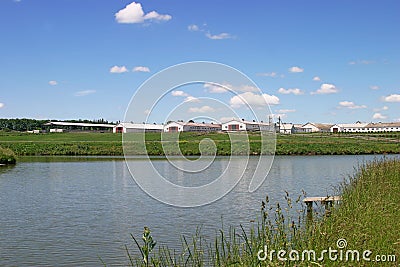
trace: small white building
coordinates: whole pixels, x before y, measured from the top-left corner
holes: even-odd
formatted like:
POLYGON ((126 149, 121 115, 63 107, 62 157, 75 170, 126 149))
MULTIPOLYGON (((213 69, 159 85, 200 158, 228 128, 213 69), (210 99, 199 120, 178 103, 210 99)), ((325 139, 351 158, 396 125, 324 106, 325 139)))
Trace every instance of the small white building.
POLYGON ((284 134, 290 134, 294 133, 295 127, 294 129, 294 124, 290 123, 281 123, 279 126, 279 133, 284 134))
POLYGON ((120 123, 113 128, 113 133, 125 133, 144 132, 142 131, 149 132, 162 132, 164 126, 159 124, 153 124, 141 123, 143 124, 137 123, 132 123, 122 122, 124 123, 120 123))
POLYGON ((211 123, 206 123, 186 122, 188 123, 182 122, 171 122, 167 124, 166 124, 163 129, 164 132, 212 132, 221 131, 221 124, 211 123))
POLYGON ((250 121, 234 119, 227 122, 223 123, 222 124, 222 131, 269 131, 273 129, 270 124, 262 122, 250 121))
POLYGON ((297 132, 307 133, 324 132, 330 132, 331 127, 333 126, 332 124, 316 123, 312 123, 308 122, 297 129, 297 132))
POLYGON ((48 132, 53 133, 62 133, 65 131, 62 129, 50 129, 50 131, 48 132))

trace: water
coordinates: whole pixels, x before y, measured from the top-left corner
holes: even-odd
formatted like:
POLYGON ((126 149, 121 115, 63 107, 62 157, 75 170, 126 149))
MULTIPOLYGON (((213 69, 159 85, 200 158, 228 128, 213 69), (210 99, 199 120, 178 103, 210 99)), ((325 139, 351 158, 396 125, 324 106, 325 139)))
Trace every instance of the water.
MULTIPOLYGON (((214 203, 196 208, 177 208, 160 203, 145 194, 132 179, 124 161, 120 158, 100 157, 95 158, 83 157, 24 158, 14 167, 0 168, 0 266, 101 266, 100 258, 110 266, 127 265, 127 259, 124 246, 136 249, 128 234, 140 237, 144 226, 149 226, 159 245, 167 245, 174 248, 179 248, 180 236, 193 234, 198 226, 202 226, 204 235, 210 237, 223 224, 237 226, 241 224, 248 225, 258 214, 261 202, 267 194, 273 202, 282 201, 285 189, 295 198, 304 190, 311 196, 329 195, 335 192, 335 187, 348 175, 354 173, 354 167, 368 160, 373 160, 376 156, 277 156, 267 179, 255 193, 248 193, 249 177, 244 177, 228 195, 214 203)), ((154 160, 157 169, 178 182, 185 181, 180 173, 165 160, 154 160)), ((210 166, 209 173, 219 173, 227 164, 227 158, 220 157, 210 166)), ((197 177, 192 183, 202 184, 201 177, 197 177)), ((136 163, 139 169, 141 159, 134 159, 136 163)))

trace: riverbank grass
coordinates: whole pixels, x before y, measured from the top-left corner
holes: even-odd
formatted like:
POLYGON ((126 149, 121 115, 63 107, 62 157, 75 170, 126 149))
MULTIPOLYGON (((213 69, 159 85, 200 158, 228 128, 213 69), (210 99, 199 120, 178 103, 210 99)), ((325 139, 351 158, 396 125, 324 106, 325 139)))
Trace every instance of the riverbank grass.
POLYGON ((0 165, 11 165, 16 163, 16 158, 15 154, 11 149, 5 148, 0 147, 0 165))
MULTIPOLYGON (((306 237, 306 244, 320 251, 329 247, 336 246, 336 242, 340 239, 345 239, 347 244, 345 250, 357 250, 361 253, 366 250, 372 251, 371 257, 371 262, 360 261, 362 266, 375 266, 379 264, 384 266, 398 266, 389 260, 394 260, 393 254, 397 256, 396 262, 399 263, 400 241, 400 164, 400 160, 384 160, 369 163, 359 169, 356 175, 350 178, 342 187, 342 203, 337 209, 333 209, 327 218, 316 224, 314 229, 306 237), (378 263, 376 261, 386 261, 386 265, 382 262, 378 263)), ((340 266, 344 263, 334 262, 329 264, 335 266, 340 266)))
POLYGON ((180 252, 164 247, 153 250, 148 261, 138 258, 134 262, 131 257, 134 253, 129 253, 131 266, 378 266, 398 266, 399 262, 400 240, 399 234, 400 202, 400 160, 385 160, 375 161, 360 167, 355 175, 349 178, 341 187, 342 199, 341 204, 324 211, 320 214, 315 214, 312 219, 308 216, 301 201, 305 194, 294 200, 286 193, 285 197, 286 203, 269 203, 268 196, 261 206, 261 214, 250 229, 231 227, 227 230, 223 228, 216 232, 214 240, 206 240, 199 231, 190 238, 182 237, 182 244, 180 252), (321 251, 330 249, 338 251, 331 256, 336 259, 332 260, 327 253, 321 255, 321 251), (372 251, 366 254, 370 261, 362 259, 364 251, 372 251), (279 260, 278 251, 285 251, 279 256, 287 260, 279 260), (359 260, 354 252, 356 249, 359 253, 359 260), (315 256, 309 254, 311 250, 316 252, 315 256), (290 253, 297 250, 300 254, 290 253))

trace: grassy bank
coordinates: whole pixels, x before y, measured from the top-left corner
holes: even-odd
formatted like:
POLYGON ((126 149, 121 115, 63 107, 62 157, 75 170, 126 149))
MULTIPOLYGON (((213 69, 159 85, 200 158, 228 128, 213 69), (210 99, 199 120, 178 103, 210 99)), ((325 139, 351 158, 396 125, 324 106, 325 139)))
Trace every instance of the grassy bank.
POLYGON ((200 231, 190 238, 182 236, 182 245, 181 252, 174 251, 164 247, 157 247, 147 227, 142 241, 136 238, 127 252, 131 266, 398 266, 400 248, 399 225, 400 211, 399 207, 400 199, 400 161, 392 160, 378 162, 372 162, 360 168, 357 173, 346 182, 341 189, 343 199, 341 204, 336 206, 329 211, 311 219, 305 214, 305 209, 301 202, 302 197, 292 199, 287 193, 285 196, 286 204, 272 204, 268 202, 268 198, 261 204, 261 215, 250 230, 246 230, 242 227, 236 228, 222 229, 217 232, 214 240, 205 240, 202 236, 200 231), (286 261, 279 261, 277 252, 282 249, 286 254, 280 254, 281 258, 286 258, 286 261), (330 250, 338 250, 332 253, 330 258, 329 253, 321 254, 324 250, 330 250), (364 254, 369 261, 363 259, 363 252, 368 250, 372 252, 364 254), (315 259, 311 251, 316 251, 315 259), (132 256, 139 252, 140 257, 132 256), (355 249, 359 252, 359 261, 355 249), (376 262, 383 259, 387 262, 376 262), (343 246, 343 242, 347 242, 347 246, 343 246), (267 247, 267 254, 263 253, 267 247))
MULTIPOLYGON (((0 132, 0 145, 5 148, 10 148, 18 155, 123 155, 122 134, 102 133, 66 133, 44 134, 33 134, 9 132, 0 132)), ((312 134, 276 135, 276 155, 304 155, 369 154, 400 153, 400 134, 395 132, 390 134, 364 134, 360 135, 352 134, 341 135, 321 134, 312 134)), ((232 152, 228 133, 180 133, 178 141, 179 147, 184 155, 200 155, 199 145, 200 141, 206 138, 212 139, 216 145, 216 155, 242 154, 247 144, 236 145, 232 152)), ((147 133, 146 138, 146 147, 148 155, 161 156, 168 150, 168 144, 173 145, 177 142, 161 141, 161 133, 147 133), (163 144, 167 149, 163 150, 163 144)), ((249 137, 250 154, 262 154, 259 134, 251 133, 249 137)), ((132 141, 129 149, 132 154, 145 154, 138 142, 132 141)), ((212 154, 214 149, 205 147, 204 153, 212 154)), ((135 140, 137 134, 131 134, 128 139, 135 140)), ((169 138, 167 133, 164 137, 169 138)), ((173 154, 172 148, 169 153, 173 154)))
POLYGON ((11 150, 7 148, 4 148, 0 147, 0 164, 5 165, 15 164, 16 162, 16 158, 15 153, 11 150))

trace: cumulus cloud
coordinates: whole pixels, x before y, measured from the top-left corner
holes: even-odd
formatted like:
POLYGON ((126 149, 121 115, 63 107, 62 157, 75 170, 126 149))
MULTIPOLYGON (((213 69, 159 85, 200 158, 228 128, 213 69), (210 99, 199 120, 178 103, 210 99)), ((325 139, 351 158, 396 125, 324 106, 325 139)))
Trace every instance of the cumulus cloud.
POLYGON ((0 102, 0 109, 4 107, 5 105, 5 104, 0 102))
POLYGON ((297 111, 294 109, 281 109, 276 111, 278 113, 291 113, 297 111))
POLYGON ((367 106, 365 105, 357 105, 353 102, 349 101, 343 101, 339 102, 339 107, 341 108, 356 109, 360 109, 367 108, 367 106))
POLYGON ((366 59, 363 60, 351 61, 347 64, 352 65, 354 65, 358 64, 367 65, 376 63, 375 61, 369 60, 364 60, 366 59))
POLYGON ((379 113, 375 113, 372 118, 375 119, 386 119, 387 117, 387 116, 382 114, 378 112, 379 113))
POLYGON ((375 90, 379 90, 380 88, 380 87, 376 85, 372 85, 371 84, 370 89, 375 90))
POLYGON ((52 86, 55 86, 59 83, 57 81, 53 80, 49 81, 48 84, 52 86))
POLYGON ((187 96, 184 101, 185 102, 200 102, 200 99, 196 97, 191 96, 187 96))
POLYGON ((321 85, 319 89, 314 92, 311 92, 311 94, 331 94, 339 92, 335 85, 331 84, 330 84, 325 83, 321 85))
POLYGON ((150 69, 148 67, 142 66, 137 66, 133 68, 133 72, 150 72, 150 69))
POLYGON ((319 76, 315 76, 314 78, 313 76, 313 81, 321 81, 321 80, 319 76))
POLYGON ((124 66, 116 66, 116 65, 110 68, 110 73, 123 73, 128 72, 128 69, 124 66))
POLYGON ((225 82, 220 84, 209 83, 205 83, 203 87, 207 89, 209 93, 224 93, 229 91, 228 89, 232 90, 236 92, 258 92, 261 90, 255 86, 251 85, 245 85, 235 86, 231 84, 225 82))
POLYGON ((388 102, 400 102, 400 94, 391 94, 391 95, 384 97, 383 96, 383 101, 388 102))
POLYGON ((200 107, 193 107, 189 108, 188 112, 193 113, 207 113, 214 112, 215 110, 215 109, 207 105, 200 107))
POLYGON ((180 90, 176 90, 171 92, 172 96, 175 96, 186 97, 190 95, 185 92, 180 90))
POLYGON ((266 72, 264 73, 260 73, 256 74, 259 76, 272 77, 274 77, 272 78, 277 77, 278 73, 274 72, 266 72))
POLYGON ((94 90, 86 90, 82 91, 79 91, 74 94, 74 96, 81 97, 96 93, 96 91, 94 90))
POLYGON ((118 23, 127 23, 131 24, 136 23, 142 23, 146 21, 144 20, 164 21, 168 21, 168 20, 172 19, 172 16, 165 14, 165 15, 157 13, 156 11, 152 11, 146 14, 144 12, 141 4, 140 3, 132 2, 132 3, 127 5, 124 9, 119 10, 115 15, 115 18, 118 23))
POLYGON ((200 29, 198 25, 192 24, 188 26, 188 30, 191 31, 199 31, 200 29))
POLYGON ((235 37, 228 33, 222 33, 214 35, 210 33, 206 33, 206 37, 213 40, 219 40, 228 39, 232 39, 235 37))
POLYGON ((304 69, 297 66, 292 66, 294 67, 289 68, 289 72, 294 73, 299 73, 304 72, 304 69))
POLYGON ((273 95, 265 94, 259 95, 261 94, 255 94, 251 92, 247 92, 234 96, 230 99, 230 105, 234 108, 238 108, 242 106, 248 105, 257 106, 264 106, 267 104, 271 105, 275 105, 279 104, 280 101, 278 97, 273 95))
POLYGON ((212 83, 204 83, 203 87, 207 89, 208 92, 213 93, 224 93, 229 91, 223 86, 230 88, 232 87, 228 84, 224 84, 220 85, 212 83))
POLYGON ((284 94, 289 94, 300 95, 304 94, 304 92, 298 88, 291 88, 287 89, 283 88, 279 88, 278 91, 279 93, 284 94))

